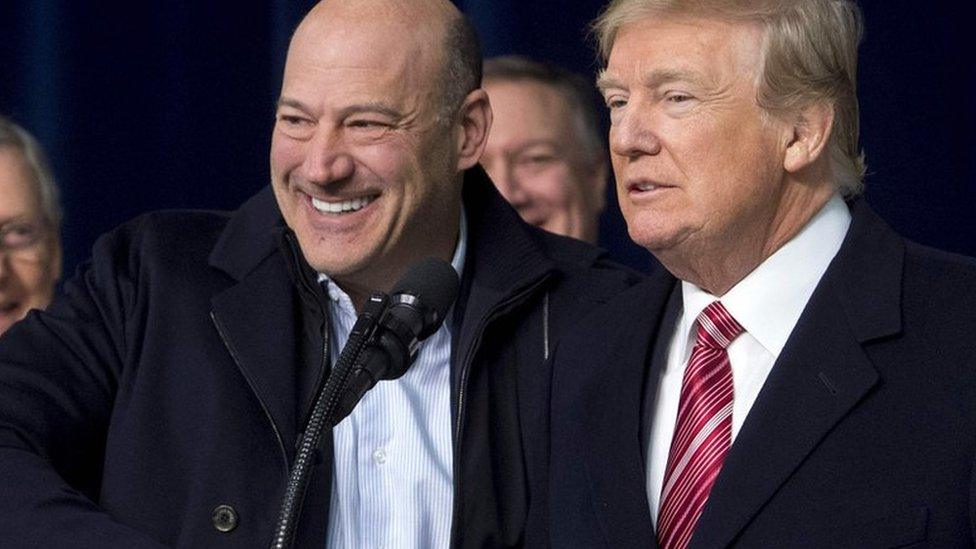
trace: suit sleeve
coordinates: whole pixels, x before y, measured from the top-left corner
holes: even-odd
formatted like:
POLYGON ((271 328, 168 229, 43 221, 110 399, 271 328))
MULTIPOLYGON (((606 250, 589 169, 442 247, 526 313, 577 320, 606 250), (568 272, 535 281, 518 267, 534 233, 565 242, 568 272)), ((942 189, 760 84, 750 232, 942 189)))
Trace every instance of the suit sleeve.
POLYGON ((115 397, 126 356, 126 332, 132 328, 126 314, 138 297, 131 275, 132 265, 118 234, 101 239, 96 245, 92 261, 71 280, 46 313, 34 311, 0 338, 0 547, 120 547, 147 548, 163 546, 145 534, 115 520, 97 505, 109 422, 115 406, 115 397))

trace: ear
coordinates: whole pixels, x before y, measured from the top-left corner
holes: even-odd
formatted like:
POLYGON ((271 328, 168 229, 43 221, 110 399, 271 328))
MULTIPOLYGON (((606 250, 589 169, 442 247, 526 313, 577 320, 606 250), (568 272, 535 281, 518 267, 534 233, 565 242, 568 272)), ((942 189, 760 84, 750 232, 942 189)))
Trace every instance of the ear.
POLYGON ((815 163, 819 159, 825 156, 828 143, 831 135, 834 118, 834 109, 832 105, 824 103, 816 103, 805 108, 798 114, 794 120, 792 139, 787 146, 784 159, 784 168, 789 173, 796 173, 815 163))
POLYGON ((459 131, 457 144, 458 156, 458 170, 464 170, 469 169, 479 161, 485 146, 492 121, 492 113, 487 93, 482 89, 477 89, 467 95, 459 111, 459 131))

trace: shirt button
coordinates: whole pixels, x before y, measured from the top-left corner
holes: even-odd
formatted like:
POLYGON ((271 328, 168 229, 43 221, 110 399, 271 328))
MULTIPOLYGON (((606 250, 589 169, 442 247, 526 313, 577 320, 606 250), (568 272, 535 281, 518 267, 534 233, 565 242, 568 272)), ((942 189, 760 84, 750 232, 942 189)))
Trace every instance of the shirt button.
POLYGON ((384 464, 387 460, 387 453, 385 449, 379 449, 374 451, 372 457, 376 464, 380 465, 384 464))

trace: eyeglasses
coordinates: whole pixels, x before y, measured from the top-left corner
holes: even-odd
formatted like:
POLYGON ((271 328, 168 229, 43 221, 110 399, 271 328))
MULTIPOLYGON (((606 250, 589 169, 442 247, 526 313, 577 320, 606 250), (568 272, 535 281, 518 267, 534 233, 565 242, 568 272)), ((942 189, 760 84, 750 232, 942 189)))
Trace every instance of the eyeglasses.
POLYGON ((12 221, 0 226, 0 254, 23 255, 29 255, 38 249, 46 233, 46 228, 43 224, 26 221, 12 221))

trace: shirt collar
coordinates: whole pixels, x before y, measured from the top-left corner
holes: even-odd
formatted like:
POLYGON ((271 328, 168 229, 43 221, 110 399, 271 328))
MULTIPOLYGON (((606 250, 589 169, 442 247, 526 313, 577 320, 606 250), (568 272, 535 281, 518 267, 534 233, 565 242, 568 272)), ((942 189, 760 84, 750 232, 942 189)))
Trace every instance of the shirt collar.
POLYGON ((690 283, 682 281, 683 312, 679 328, 691 338, 695 320, 707 305, 716 300, 720 300, 732 316, 774 357, 778 357, 812 294, 830 263, 841 247, 851 222, 851 215, 842 198, 835 194, 794 238, 790 240, 720 298, 714 296, 690 283))
MULTIPOLYGON (((454 253, 452 257, 451 264, 460 278, 463 272, 466 256, 468 233, 468 226, 466 214, 462 205, 460 209, 459 232, 457 242, 454 253)), ((323 273, 318 273, 318 280, 320 284, 326 282, 327 293, 331 301, 342 309, 348 311, 354 311, 355 309, 348 295, 329 277, 323 273)))

